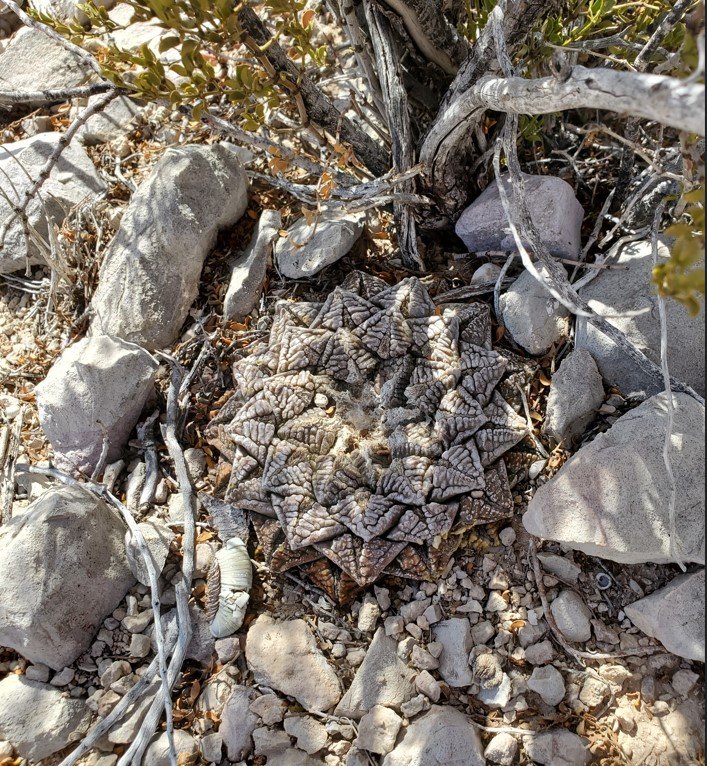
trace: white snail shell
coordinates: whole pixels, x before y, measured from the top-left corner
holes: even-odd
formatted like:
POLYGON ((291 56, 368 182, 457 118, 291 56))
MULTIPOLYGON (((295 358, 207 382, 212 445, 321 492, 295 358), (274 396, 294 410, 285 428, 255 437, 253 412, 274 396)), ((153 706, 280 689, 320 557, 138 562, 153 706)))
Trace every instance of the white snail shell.
POLYGON ((233 537, 216 553, 214 563, 209 571, 207 587, 207 600, 210 604, 209 612, 212 617, 211 632, 215 638, 224 638, 236 632, 242 626, 250 596, 249 593, 252 586, 252 566, 246 545, 239 537, 233 537))

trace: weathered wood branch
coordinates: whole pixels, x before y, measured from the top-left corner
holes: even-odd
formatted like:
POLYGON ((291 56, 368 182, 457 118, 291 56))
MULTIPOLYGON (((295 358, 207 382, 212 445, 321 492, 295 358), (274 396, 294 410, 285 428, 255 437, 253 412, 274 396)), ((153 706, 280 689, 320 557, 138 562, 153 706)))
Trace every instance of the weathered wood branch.
POLYGON ((426 191, 434 197, 441 213, 453 218, 466 203, 471 193, 469 177, 469 172, 478 153, 474 143, 474 136, 479 129, 485 111, 481 109, 445 132, 438 129, 442 122, 448 125, 447 116, 461 97, 465 94, 483 77, 499 71, 493 29, 499 24, 510 53, 527 37, 529 31, 540 19, 560 10, 563 0, 519 0, 512 2, 500 0, 490 14, 489 21, 475 42, 471 53, 461 67, 442 100, 438 113, 422 143, 420 158, 424 152, 428 169, 426 180, 426 191))
POLYGON ((16 105, 21 104, 31 104, 35 106, 39 104, 48 105, 59 103, 75 98, 84 98, 117 89, 112 83, 105 81, 88 85, 69 88, 62 88, 33 91, 0 90, 0 104, 16 105))
POLYGON ((391 167, 387 153, 381 146, 350 120, 342 115, 331 101, 307 75, 303 73, 295 63, 289 59, 285 51, 272 37, 270 33, 252 8, 246 6, 237 14, 244 29, 262 49, 262 54, 270 63, 274 69, 294 82, 304 103, 309 119, 352 148, 357 157, 375 177, 382 175, 391 167))
MULTIPOLYGON (((373 0, 364 0, 364 8, 375 55, 392 143, 393 165, 398 172, 405 172, 415 164, 415 152, 411 132, 407 93, 403 85, 399 65, 399 56, 390 24, 373 0)), ((399 246, 403 263, 406 267, 416 271, 424 270, 424 265, 418 251, 415 221, 411 206, 397 201, 394 205, 394 215, 399 246)), ((415 191, 414 179, 410 179, 400 186, 401 191, 411 193, 415 191)))
POLYGON ((684 82, 675 78, 600 68, 590 69, 576 65, 565 78, 550 77, 537 79, 485 77, 463 94, 441 114, 430 131, 420 151, 420 159, 427 167, 427 179, 436 199, 440 201, 447 212, 454 212, 462 200, 460 194, 449 188, 449 178, 455 173, 450 164, 454 158, 453 138, 463 131, 471 131, 487 110, 507 113, 536 115, 583 108, 599 109, 642 118, 705 136, 704 85, 684 82))
POLYGON ((467 41, 457 33, 442 12, 440 4, 434 0, 382 0, 400 16, 409 35, 423 56, 451 76, 455 75, 472 50, 467 41))

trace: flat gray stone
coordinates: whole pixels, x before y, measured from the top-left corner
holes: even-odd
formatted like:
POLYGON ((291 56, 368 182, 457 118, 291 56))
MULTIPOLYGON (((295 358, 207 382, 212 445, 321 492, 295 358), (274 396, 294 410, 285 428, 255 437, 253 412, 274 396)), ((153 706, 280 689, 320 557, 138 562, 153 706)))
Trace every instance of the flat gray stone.
POLYGON ((33 663, 41 663, 59 671, 69 665, 88 649, 101 623, 118 605, 134 581, 124 549, 125 526, 120 518, 104 502, 79 486, 60 486, 43 494, 20 515, 16 515, 0 529, 0 645, 13 648, 33 663))
POLYGON ((530 737, 524 737, 524 746, 527 756, 534 762, 543 766, 586 766, 592 761, 592 756, 588 749, 589 741, 566 729, 555 729, 530 737))
POLYGON ((428 712, 414 720, 408 727, 401 742, 383 759, 382 766, 484 766, 483 747, 478 733, 470 718, 454 708, 434 705, 428 712))
MULTIPOLYGON (((545 288, 530 272, 524 271, 509 287, 507 291, 501 295, 500 304, 504 324, 515 342, 533 355, 542 355, 567 334, 569 313, 545 288)), ((545 268, 539 264, 538 269, 541 273, 545 273, 545 268)))
POLYGON ((563 700, 566 690, 564 680, 560 672, 553 665, 546 665, 546 666, 534 668, 531 676, 528 681, 528 688, 539 695, 542 700, 545 704, 553 707, 559 704, 563 700))
POLYGON ((705 570, 701 569, 693 573, 678 575, 669 584, 623 609, 635 626, 646 634, 659 640, 672 653, 691 660, 705 661, 705 570))
MULTIPOLYGON (((96 81, 97 77, 81 58, 50 38, 39 30, 23 26, 12 37, 0 55, 0 67, 2 88, 7 90, 26 91, 35 91, 70 88, 78 85, 96 81)), ((34 103, 30 102, 30 106, 40 106, 42 102, 34 103)))
POLYGON ((0 739, 10 742, 18 755, 36 763, 63 749, 71 742, 82 738, 89 713, 84 701, 63 696, 59 690, 49 685, 12 674, 0 681, 0 739))
POLYGON ((244 759, 252 752, 253 746, 252 734, 260 722, 259 717, 254 713, 250 711, 250 703, 259 697, 257 690, 243 686, 237 685, 232 690, 220 714, 221 720, 219 732, 227 749, 228 760, 237 762, 244 759))
MULTIPOLYGON (((76 133, 77 140, 87 146, 91 146, 106 143, 129 133, 135 125, 142 111, 142 107, 133 100, 125 96, 121 96, 111 101, 102 111, 88 119, 84 125, 76 133)), ((76 109, 76 116, 87 107, 92 106, 101 96, 90 96, 84 105, 76 109)))
POLYGON ((317 216, 310 226, 304 217, 297 220, 288 230, 286 237, 282 237, 275 243, 274 254, 277 269, 282 276, 293 279, 298 279, 310 277, 347 255, 363 231, 364 216, 360 214, 334 217, 325 213, 317 216))
POLYGON ((564 589, 559 594, 550 604, 552 614, 559 629, 567 639, 573 642, 582 643, 588 641, 591 637, 591 625, 592 613, 586 605, 581 596, 572 590, 564 589))
MULTIPOLYGON (((652 246, 649 240, 628 245, 622 250, 617 263, 628 270, 604 270, 589 284, 578 292, 597 313, 624 314, 645 309, 649 312, 633 316, 607 316, 607 321, 625 333, 631 342, 652 361, 660 366, 660 323, 657 292, 651 281, 653 263, 652 246)), ((668 342, 668 364, 672 376, 687 383, 701 395, 705 396, 705 326, 704 305, 698 317, 690 317, 685 307, 677 301, 669 298, 666 302, 666 311, 668 342)), ((604 379, 611 385, 617 386, 625 396, 651 396, 664 389, 661 377, 651 379, 608 338, 583 318, 577 316, 575 344, 588 350, 593 356, 604 379)), ((659 256, 662 261, 670 256, 670 251, 664 244, 659 245, 659 256)))
POLYGON ((249 628, 246 641, 246 657, 248 665, 255 678, 256 682, 295 698, 307 712, 326 712, 335 706, 342 696, 337 675, 322 654, 307 623, 300 619, 283 621, 276 621, 263 613, 249 628))
POLYGON ((224 301, 224 320, 240 320, 249 314, 258 304, 267 270, 271 260, 273 244, 281 227, 281 217, 279 212, 272 210, 263 210, 247 250, 233 263, 229 284, 224 301))
POLYGON ((145 350, 134 344, 107 335, 95 335, 84 338, 65 350, 36 388, 37 403, 40 423, 54 450, 54 462, 58 467, 71 473, 79 470, 90 476, 100 458, 105 436, 109 441, 108 461, 119 459, 130 433, 136 424, 147 400, 154 390, 153 383, 158 364, 145 350))
POLYGON ((473 682, 473 674, 468 662, 469 655, 474 643, 472 636, 472 630, 469 620, 465 618, 450 618, 435 625, 433 630, 434 640, 442 644, 442 651, 439 657, 439 673, 442 678, 450 687, 457 688, 468 686, 473 682))
POLYGON ((573 439, 582 435, 585 429, 604 400, 604 390, 601 376, 591 355, 586 349, 579 347, 567 355, 552 378, 547 402, 546 417, 542 430, 556 441, 570 444, 573 439))
MULTIPOLYGON (((523 522, 526 530, 537 537, 556 541, 587 554, 630 564, 650 562, 665 563, 670 561, 668 516, 670 484, 662 454, 666 423, 667 401, 664 393, 653 397, 623 416, 608 430, 580 449, 551 480, 539 488, 529 503, 523 522)), ((703 406, 687 394, 673 394, 675 413, 670 455, 677 488, 675 511, 677 535, 685 561, 704 564, 704 424, 705 412, 703 406)))
MULTIPOLYGON (((92 200, 105 190, 105 185, 87 153, 79 144, 72 143, 65 148, 42 188, 41 199, 35 198, 29 204, 27 210, 28 223, 44 240, 48 240, 48 219, 52 224, 61 225, 71 209, 85 200, 92 200)), ((0 222, 4 222, 12 212, 6 196, 14 203, 22 199, 61 140, 61 133, 41 133, 17 142, 3 144, 0 150, 0 222)), ((46 263, 34 243, 26 241, 20 219, 16 219, 8 228, 3 247, 0 251, 0 275, 26 269, 27 263, 34 265, 46 263)), ((0 87, 13 87, 5 84, 4 61, 7 51, 0 55, 0 87)), ((35 31, 24 28, 17 35, 35 31)), ((35 32, 45 39, 45 35, 35 32)))
MULTIPOLYGON (((166 732, 156 736, 148 747, 145 753, 143 762, 144 766, 170 766, 169 747, 168 738, 166 732)), ((183 763, 189 762, 190 758, 199 752, 199 745, 193 736, 183 729, 178 729, 174 731, 173 739, 176 753, 178 758, 178 762, 183 763)))
POLYGON ((336 715, 352 718, 358 720, 376 705, 384 705, 399 711, 401 705, 415 696, 414 672, 398 657, 396 641, 385 635, 385 631, 382 627, 377 630, 369 647, 364 660, 357 672, 350 686, 335 711, 336 715))
POLYGON ((89 329, 92 334, 107 333, 141 345, 151 350, 170 346, 177 338, 191 305, 198 293, 202 265, 213 245, 219 230, 233 224, 242 216, 247 204, 247 179, 237 154, 224 143, 206 146, 186 146, 167 150, 150 175, 133 196, 117 231, 106 252, 99 276, 99 283, 91 305, 95 313, 89 329))
MULTIPOLYGON (((536 176, 524 174, 526 199, 531 219, 549 250, 555 256, 576 260, 581 252, 581 230, 584 212, 569 184, 560 178, 549 176, 536 176)), ((458 220, 455 229, 457 234, 471 252, 494 251, 515 251, 517 248, 501 203, 497 182, 493 180, 484 191, 462 214, 458 220)), ((503 176, 502 181, 510 200, 512 195, 508 176, 503 176)))

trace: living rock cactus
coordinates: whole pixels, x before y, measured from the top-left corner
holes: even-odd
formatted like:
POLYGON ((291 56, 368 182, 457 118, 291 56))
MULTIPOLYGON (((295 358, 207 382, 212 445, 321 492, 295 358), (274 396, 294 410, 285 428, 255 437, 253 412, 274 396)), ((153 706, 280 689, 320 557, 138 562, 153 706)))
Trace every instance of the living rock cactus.
POLYGON ((277 307, 269 340, 233 366, 237 391, 210 426, 207 435, 233 465, 225 500, 249 513, 271 567, 277 571, 307 564, 309 575, 334 592, 343 585, 364 587, 386 573, 419 578, 429 577, 446 565, 466 528, 509 516, 514 507, 502 455, 526 435, 526 424, 496 390, 508 361, 491 347, 490 310, 483 304, 449 304, 436 307, 418 278, 408 278, 393 287, 376 278, 355 271, 321 303, 280 303, 277 307))

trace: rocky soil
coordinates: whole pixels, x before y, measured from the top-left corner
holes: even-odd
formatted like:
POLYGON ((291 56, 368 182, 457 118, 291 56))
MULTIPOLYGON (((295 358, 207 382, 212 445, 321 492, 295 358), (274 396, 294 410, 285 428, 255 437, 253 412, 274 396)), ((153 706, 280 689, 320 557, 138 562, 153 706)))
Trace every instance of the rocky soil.
MULTIPOLYGON (((174 636, 188 532, 183 513, 185 487, 160 437, 167 420, 171 358, 190 370, 188 416, 179 433, 190 484, 198 495, 193 575, 188 583, 191 638, 171 697, 179 763, 285 766, 475 766, 483 764, 686 766, 704 762, 704 322, 667 303, 670 371, 698 393, 668 395, 588 323, 570 316, 526 270, 513 266, 494 314, 493 287, 511 248, 498 195, 491 187, 460 216, 453 251, 429 249, 429 272, 418 277, 427 313, 417 313, 412 297, 379 298, 408 277, 385 231, 392 219, 387 210, 312 221, 286 196, 252 177, 258 162, 204 130, 187 134, 181 114, 127 102, 90 124, 64 154, 45 187, 48 204, 29 208, 33 237, 11 226, 0 257, 0 764, 116 766, 134 741, 153 699, 161 694, 156 668, 159 643, 174 636), (468 364, 480 413, 497 384, 507 408, 501 420, 455 408, 454 431, 427 442, 414 429, 405 432, 413 462, 372 495, 405 506, 398 514, 376 516, 376 535, 360 532, 371 521, 309 498, 301 461, 275 463, 269 442, 282 423, 266 381, 289 375, 332 377, 311 399, 320 419, 347 413, 341 428, 356 432, 357 470, 380 465, 382 439, 413 425, 440 423, 443 397, 460 391, 464 343, 480 348, 493 362, 468 364), (448 453, 491 420, 499 430, 459 467, 448 453), (340 325, 324 325, 319 310, 343 285, 348 300, 340 325), (392 539, 396 552, 368 578, 355 577, 392 539), (112 721, 88 752, 72 760, 78 742, 103 721, 112 721), (405 507, 424 527, 425 537, 398 534, 405 507), (411 414, 403 378, 420 402, 440 391, 431 409, 411 414), (487 478, 505 450, 501 504, 487 478), (438 449, 431 458, 450 464, 426 484, 425 449, 438 449), (430 377, 400 378, 407 353, 430 377), (470 315, 489 317, 482 334, 463 334, 470 315), (355 565, 330 543, 336 533, 359 557, 355 565), (428 521, 443 506, 451 517, 446 527, 428 521), (161 594, 155 622, 152 568, 161 594), (100 482, 117 502, 85 488, 100 482), (673 424, 665 465, 664 445, 668 414, 673 424), (443 363, 435 355, 454 326, 443 363), (145 694, 126 707, 121 701, 144 686, 145 694), (295 326, 299 340, 287 346, 285 332, 295 326), (424 315, 423 343, 413 332, 424 315), (147 566, 137 536, 150 548, 147 566)), ((660 319, 650 281, 652 243, 644 239, 623 246, 614 267, 598 271, 580 292, 652 360, 660 361, 660 319)), ((0 139, 0 222, 10 213, 8 199, 24 190, 66 127, 70 104, 30 112, 4 125, 0 139)), ((81 75, 64 50, 0 17, 0 69, 18 90, 81 75)), ((534 219, 554 256, 574 262, 582 250, 584 212, 571 185, 553 176, 528 176, 534 219)), ((323 458, 326 429, 291 421, 288 439, 323 458)), ((162 723, 143 755, 147 766, 169 764, 168 737, 162 723)), ((303 377, 279 403, 289 416, 308 384, 303 377)), ((352 472, 351 441, 341 448, 341 473, 352 472)), ((349 484, 335 500, 362 497, 349 484)), ((141 42, 150 29, 126 30, 141 42)), ((343 481, 332 467, 325 484, 343 481)))

